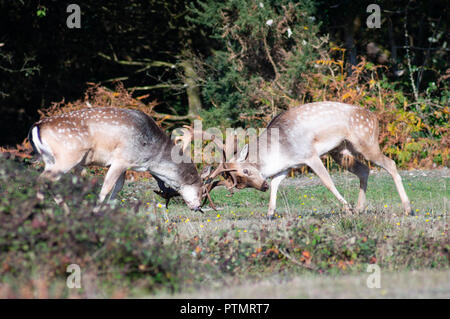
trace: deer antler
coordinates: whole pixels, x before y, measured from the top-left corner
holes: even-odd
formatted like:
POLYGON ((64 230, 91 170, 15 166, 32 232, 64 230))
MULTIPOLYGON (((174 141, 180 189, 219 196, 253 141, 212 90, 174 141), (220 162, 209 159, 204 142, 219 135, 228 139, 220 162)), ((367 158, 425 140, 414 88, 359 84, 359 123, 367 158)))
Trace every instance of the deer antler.
MULTIPOLYGON (((236 169, 227 167, 226 163, 222 161, 213 171, 211 166, 206 166, 201 175, 204 182, 203 193, 204 200, 203 205, 205 204, 207 199, 209 202, 211 207, 215 210, 217 210, 215 205, 212 200, 210 194, 211 190, 217 186, 225 186, 232 194, 232 190, 237 184, 237 179, 234 172, 236 169), (216 181, 212 181, 222 173, 224 177, 224 180, 216 181)), ((195 135, 194 127, 185 125, 183 127, 187 129, 187 132, 185 129, 183 136, 175 137, 175 143, 182 142, 183 153, 188 150, 195 135)), ((222 140, 212 133, 201 131, 202 140, 209 140, 214 143, 222 154, 224 161, 226 157, 225 148, 222 140)))
POLYGON ((177 144, 181 141, 183 153, 187 151, 190 147, 190 144, 193 139, 194 136, 193 129, 191 126, 184 125, 183 127, 187 129, 187 130, 188 131, 184 130, 183 135, 175 137, 174 142, 176 144, 177 144))

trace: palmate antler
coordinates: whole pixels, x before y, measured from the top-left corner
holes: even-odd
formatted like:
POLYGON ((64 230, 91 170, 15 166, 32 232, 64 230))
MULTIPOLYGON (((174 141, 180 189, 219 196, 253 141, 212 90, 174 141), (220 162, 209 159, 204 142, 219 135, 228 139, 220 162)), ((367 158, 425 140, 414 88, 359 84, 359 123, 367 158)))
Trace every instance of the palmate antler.
MULTIPOLYGON (((225 186, 232 195, 233 193, 233 189, 237 183, 236 177, 234 173, 235 169, 228 169, 224 167, 225 165, 224 163, 220 163, 216 169, 211 173, 204 177, 204 189, 203 194, 204 200, 202 206, 206 203, 206 200, 209 200, 211 207, 215 210, 217 210, 211 198, 210 193, 212 189, 218 186, 225 186), (220 175, 223 174, 225 180, 213 180, 220 175)), ((206 169, 212 169, 209 165, 206 169)))
MULTIPOLYGON (((231 194, 233 193, 232 189, 236 186, 237 182, 236 174, 235 173, 236 169, 228 167, 227 164, 222 162, 214 170, 212 166, 206 166, 200 175, 203 181, 203 199, 202 207, 208 200, 212 209, 217 210, 217 208, 212 200, 210 193, 212 189, 218 186, 224 186, 229 190, 231 194), (224 180, 213 180, 220 175, 224 176, 224 180)), ((181 143, 181 147, 183 152, 190 152, 190 146, 194 136, 194 131, 193 127, 184 125, 186 129, 183 135, 175 138, 174 142, 177 144, 181 143)), ((163 181, 154 176, 159 186, 160 190, 154 192, 166 200, 166 206, 167 208, 171 198, 181 195, 177 191, 165 185, 163 181)), ((202 140, 211 140, 223 154, 223 158, 225 158, 225 152, 223 142, 214 135, 204 131, 201 132, 202 140)))
MULTIPOLYGON (((210 166, 206 166, 203 170, 201 174, 204 183, 203 190, 203 194, 204 200, 202 206, 206 203, 207 199, 209 202, 211 207, 215 210, 217 209, 211 198, 210 193, 212 189, 218 186, 225 186, 230 192, 232 195, 232 190, 237 184, 237 178, 235 173, 236 169, 228 166, 226 162, 222 162, 214 169, 210 166), (213 180, 220 175, 224 176, 224 180, 213 180)), ((175 138, 175 143, 179 143, 181 140, 183 152, 189 151, 190 145, 195 135, 194 128, 191 126, 184 126, 186 129, 183 135, 175 138)), ((224 147, 223 141, 213 134, 203 131, 201 132, 202 140, 209 140, 214 143, 222 154, 225 161, 226 155, 226 147, 224 147)), ((234 143, 235 147, 238 143, 234 143)))

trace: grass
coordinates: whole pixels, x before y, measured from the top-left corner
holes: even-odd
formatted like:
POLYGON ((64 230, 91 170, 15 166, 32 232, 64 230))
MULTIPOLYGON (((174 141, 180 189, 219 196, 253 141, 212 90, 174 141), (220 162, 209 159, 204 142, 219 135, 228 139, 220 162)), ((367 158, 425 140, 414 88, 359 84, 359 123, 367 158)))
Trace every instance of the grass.
MULTIPOLYGON (((152 192, 156 188, 154 180, 127 182, 116 203, 99 215, 92 215, 94 193, 98 193, 100 186, 87 179, 79 187, 69 186, 78 180, 69 177, 60 181, 69 185, 49 189, 52 194, 63 193, 69 206, 71 217, 51 200, 38 204, 33 194, 36 187, 30 176, 36 176, 34 169, 25 166, 6 173, 0 169, 2 200, 0 207, 0 217, 14 221, 14 214, 29 216, 30 221, 13 231, 0 224, 0 244, 5 254, 0 255, 0 296, 7 297, 171 297, 181 298, 192 297, 300 298, 305 297, 448 297, 450 292, 449 281, 450 240, 448 234, 449 170, 401 172, 404 184, 414 209, 414 216, 404 216, 393 181, 387 174, 378 171, 370 177, 367 195, 368 205, 366 212, 349 216, 342 212, 337 201, 314 175, 285 180, 279 189, 277 218, 269 221, 266 216, 269 194, 250 189, 238 191, 230 198, 226 189, 216 188, 211 195, 220 211, 205 209, 205 214, 189 211, 181 199, 174 200, 167 209, 163 200, 152 192), (82 290, 69 290, 65 286, 65 264, 83 262, 82 290), (379 264, 382 274, 382 289, 370 289, 365 285, 368 264, 379 264), (48 268, 50 259, 55 270, 51 276, 41 274, 36 270, 48 268), (36 232, 42 234, 45 229, 47 236, 33 237, 36 232), (65 238, 71 233, 75 240, 65 238)), ((357 179, 346 173, 333 173, 332 177, 342 195, 352 203, 356 200, 359 184, 357 179)))
MULTIPOLYGON (((215 189, 211 197, 220 209, 217 213, 209 209, 203 214, 188 211, 180 199, 166 208, 158 198, 148 193, 150 197, 145 214, 161 220, 161 228, 170 225, 181 241, 198 240, 190 249, 195 256, 195 248, 200 252, 198 259, 203 263, 228 263, 230 267, 221 274, 206 279, 192 291, 192 286, 186 285, 187 293, 177 293, 176 297, 240 296, 249 297, 255 296, 251 287, 265 291, 263 283, 273 279, 273 274, 301 282, 307 278, 311 285, 327 282, 344 282, 353 278, 367 278, 366 268, 369 263, 378 263, 393 279, 398 273, 400 288, 387 290, 386 296, 420 296, 414 292, 420 287, 406 279, 419 271, 447 280, 450 275, 448 268, 450 243, 448 232, 448 211, 450 195, 448 170, 423 172, 419 171, 401 173, 404 185, 413 207, 413 216, 405 216, 402 211, 400 200, 391 177, 381 171, 371 175, 367 193, 368 208, 364 213, 348 216, 341 211, 337 201, 315 176, 311 175, 297 179, 287 179, 279 189, 277 219, 268 222, 266 216, 269 194, 250 189, 240 190, 230 197, 225 189, 215 189), (210 247, 210 243, 217 245, 227 240, 234 241, 233 247, 223 246, 224 253, 210 247), (224 282, 231 282, 239 287, 241 293, 236 293, 236 289, 222 290, 224 282), (204 287, 216 287, 218 290, 205 290, 204 287), (304 257, 305 252, 311 256, 310 261, 304 257), (239 260, 239 255, 245 255, 245 261, 239 260), (410 285, 416 287, 410 292, 410 285), (251 263, 251 255, 256 256, 251 263), (221 256, 229 252, 230 256, 221 256)), ((359 182, 352 174, 334 172, 333 177, 340 192, 353 204, 357 199, 359 182)), ((123 199, 141 195, 143 184, 129 183, 121 195, 123 199)), ((450 291, 448 280, 437 281, 437 295, 448 295, 450 291)), ((328 292, 328 296, 339 297, 339 290, 345 295, 341 286, 337 284, 336 291, 328 292)), ((270 287, 261 296, 271 297, 279 296, 270 287)), ((289 291, 291 284, 281 285, 277 289, 289 291)), ((383 296, 369 292, 366 286, 366 297, 383 296)), ((317 297, 320 293, 306 293, 306 297, 317 297)), ((296 297, 301 296, 287 293, 281 296, 296 297)), ((423 295, 433 296, 431 292, 423 295)))
MULTIPOLYGON (((152 185, 147 191, 145 183, 137 183, 127 183, 124 189, 119 196, 124 204, 131 198, 135 200, 140 199, 145 201, 147 208, 146 212, 160 216, 163 220, 183 225, 187 232, 194 230, 198 225, 220 227, 225 224, 233 223, 243 227, 247 225, 251 227, 266 223, 266 214, 270 193, 250 189, 246 189, 235 192, 233 196, 229 196, 229 192, 222 188, 215 189, 212 193, 213 200, 219 208, 218 212, 205 208, 205 215, 189 211, 180 198, 168 204, 170 209, 166 209, 163 201, 151 191, 152 185)), ((400 199, 390 176, 382 172, 378 172, 370 176, 367 194, 367 208, 364 214, 354 217, 358 219, 367 216, 380 216, 383 221, 395 225, 399 222, 410 222, 429 226, 447 220, 450 200, 450 177, 436 173, 431 176, 409 176, 407 172, 403 172, 403 181, 406 191, 410 198, 414 216, 404 216, 402 210, 400 199)), ((334 221, 340 218, 340 205, 333 195, 321 184, 319 179, 313 175, 304 177, 286 180, 285 185, 281 184, 278 195, 277 204, 277 216, 282 218, 277 223, 290 219, 301 218, 317 218, 326 223, 334 221)), ((359 182, 353 175, 345 173, 336 173, 332 175, 341 194, 354 205, 357 200, 359 182)), ((200 230, 212 229, 208 227, 200 230)))

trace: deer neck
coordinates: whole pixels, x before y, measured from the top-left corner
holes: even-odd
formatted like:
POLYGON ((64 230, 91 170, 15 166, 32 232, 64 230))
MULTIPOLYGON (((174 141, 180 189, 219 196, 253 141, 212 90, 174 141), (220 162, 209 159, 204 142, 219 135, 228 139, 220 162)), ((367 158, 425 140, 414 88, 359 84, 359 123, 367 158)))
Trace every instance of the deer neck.
POLYGON ((289 161, 289 157, 283 155, 283 148, 282 141, 278 138, 273 138, 272 136, 268 136, 268 131, 266 130, 259 136, 258 141, 258 151, 257 160, 255 164, 257 168, 261 173, 264 178, 269 178, 289 168, 292 165, 289 161))
POLYGON ((182 185, 192 185, 201 182, 199 175, 194 164, 190 162, 189 163, 181 162, 176 162, 172 159, 171 152, 174 146, 171 142, 166 149, 167 151, 159 153, 161 156, 148 162, 148 169, 152 175, 155 175, 164 182, 170 187, 178 191, 182 185))

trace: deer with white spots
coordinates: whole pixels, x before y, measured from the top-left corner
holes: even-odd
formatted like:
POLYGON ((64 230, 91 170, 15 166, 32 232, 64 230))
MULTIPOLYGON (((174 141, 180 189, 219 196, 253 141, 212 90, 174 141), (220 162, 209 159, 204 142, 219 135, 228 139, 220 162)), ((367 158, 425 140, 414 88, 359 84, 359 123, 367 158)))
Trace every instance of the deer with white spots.
MULTIPOLYGON (((395 165, 394 161, 382 154, 378 142, 379 129, 377 117, 367 110, 360 107, 336 102, 316 102, 292 108, 280 114, 273 119, 259 138, 264 134, 267 141, 266 153, 259 151, 256 162, 246 162, 246 166, 250 165, 259 173, 247 176, 239 169, 236 174, 246 177, 238 180, 237 188, 254 187, 251 182, 253 177, 259 180, 261 175, 264 179, 272 178, 270 186, 270 198, 268 216, 272 217, 276 208, 277 190, 282 180, 287 176, 290 169, 306 165, 310 167, 319 177, 323 183, 343 205, 347 211, 351 211, 349 204, 337 190, 328 172, 319 157, 328 153, 339 164, 358 176, 360 183, 359 197, 356 208, 360 210, 365 208, 366 191, 368 178, 370 171, 367 165, 357 159, 358 155, 387 170, 393 179, 402 202, 405 213, 409 214, 411 210, 410 203, 395 165), (277 131, 278 140, 276 142, 272 137, 273 130, 277 131)), ((248 147, 244 147, 239 157, 245 158, 248 154, 248 147)))
POLYGON ((36 153, 41 156, 45 164, 45 168, 40 177, 52 180, 56 180, 63 174, 74 168, 92 164, 105 167, 109 167, 99 197, 101 203, 110 194, 109 199, 113 199, 122 188, 124 183, 126 170, 149 171, 157 180, 163 192, 171 191, 182 196, 189 208, 193 210, 199 210, 204 191, 202 181, 193 163, 175 163, 172 159, 172 150, 175 145, 170 138, 151 118, 144 113, 136 110, 108 107, 88 108, 42 119, 33 125, 30 130, 29 139, 36 153))

